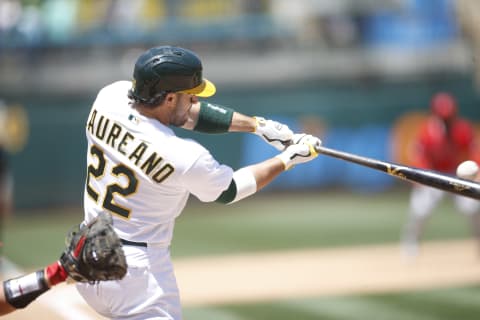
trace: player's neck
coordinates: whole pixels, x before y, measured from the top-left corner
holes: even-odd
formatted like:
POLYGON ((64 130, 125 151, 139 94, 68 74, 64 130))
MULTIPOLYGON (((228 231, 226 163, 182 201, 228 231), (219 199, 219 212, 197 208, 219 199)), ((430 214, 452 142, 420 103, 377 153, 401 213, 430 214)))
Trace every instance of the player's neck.
POLYGON ((161 106, 149 107, 151 106, 146 106, 139 104, 135 104, 131 106, 137 110, 140 114, 148 118, 154 119, 160 122, 165 125, 168 125, 168 118, 166 113, 162 110, 161 106))

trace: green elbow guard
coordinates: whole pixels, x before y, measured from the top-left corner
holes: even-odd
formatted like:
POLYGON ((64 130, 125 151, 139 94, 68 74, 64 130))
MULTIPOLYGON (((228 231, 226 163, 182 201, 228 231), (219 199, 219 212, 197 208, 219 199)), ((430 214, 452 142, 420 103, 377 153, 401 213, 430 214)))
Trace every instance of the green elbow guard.
POLYGON ((204 102, 201 102, 200 109, 197 122, 193 130, 200 132, 207 133, 225 133, 229 130, 232 120, 234 110, 229 108, 218 105, 208 103, 204 102))

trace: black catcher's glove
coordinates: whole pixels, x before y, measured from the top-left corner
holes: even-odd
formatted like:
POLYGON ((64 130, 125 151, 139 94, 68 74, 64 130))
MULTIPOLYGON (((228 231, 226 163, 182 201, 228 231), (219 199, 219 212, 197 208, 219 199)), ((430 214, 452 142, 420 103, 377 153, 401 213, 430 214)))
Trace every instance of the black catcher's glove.
POLYGON ((93 282, 107 280, 117 280, 121 279, 125 276, 127 269, 127 265, 121 242, 118 236, 112 226, 112 217, 107 213, 100 213, 99 216, 88 224, 83 223, 77 226, 67 235, 66 242, 67 247, 61 256, 59 261, 71 278, 79 282, 93 282))

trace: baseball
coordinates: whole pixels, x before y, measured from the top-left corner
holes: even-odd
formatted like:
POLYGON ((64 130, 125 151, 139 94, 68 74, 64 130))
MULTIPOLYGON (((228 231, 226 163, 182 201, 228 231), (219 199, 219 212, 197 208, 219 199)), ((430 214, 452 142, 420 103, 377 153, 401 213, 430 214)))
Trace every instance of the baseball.
POLYGON ((465 179, 469 179, 471 180, 475 178, 479 170, 479 167, 476 162, 472 161, 473 160, 469 160, 461 163, 457 168, 456 173, 458 177, 465 179))

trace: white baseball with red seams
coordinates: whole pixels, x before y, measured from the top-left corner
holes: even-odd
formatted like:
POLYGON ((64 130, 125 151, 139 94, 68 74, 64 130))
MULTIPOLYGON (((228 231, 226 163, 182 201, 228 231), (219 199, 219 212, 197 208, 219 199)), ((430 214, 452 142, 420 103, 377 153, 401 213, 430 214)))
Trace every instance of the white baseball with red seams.
POLYGON ((461 163, 457 168, 456 172, 457 176, 464 179, 468 179, 472 180, 476 177, 479 170, 479 166, 478 165, 475 161, 469 160, 461 163))

